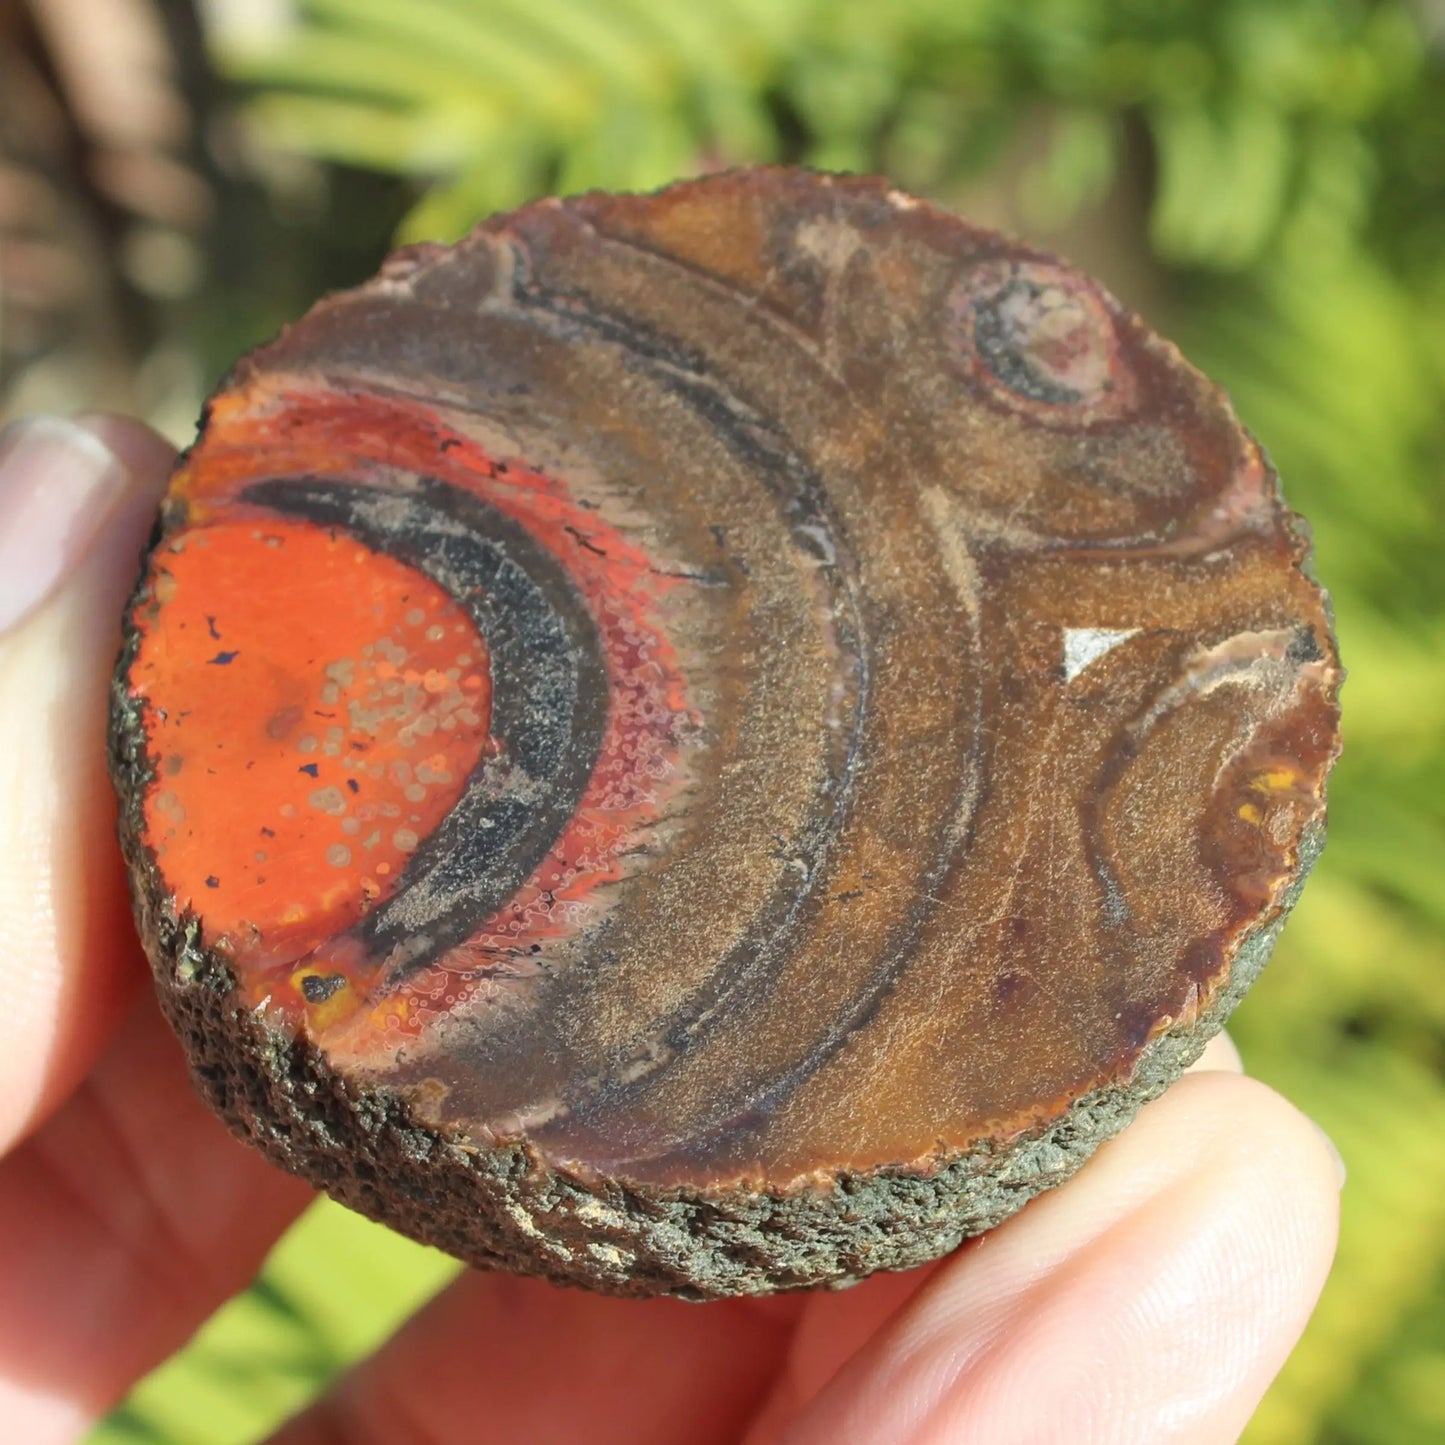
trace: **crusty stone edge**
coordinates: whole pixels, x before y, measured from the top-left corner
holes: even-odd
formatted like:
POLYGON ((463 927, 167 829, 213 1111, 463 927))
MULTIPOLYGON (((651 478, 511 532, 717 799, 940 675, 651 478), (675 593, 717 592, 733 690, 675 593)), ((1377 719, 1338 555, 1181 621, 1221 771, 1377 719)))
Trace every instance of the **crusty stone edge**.
POLYGON ((884 1168, 781 1194, 734 1190, 697 1193, 583 1179, 552 1169, 521 1141, 478 1148, 418 1122, 395 1092, 348 1083, 307 1041, 276 1031, 238 1001, 226 962, 201 944, 199 922, 178 914, 142 841, 143 792, 151 775, 140 704, 125 683, 138 640, 129 629, 112 688, 110 765, 120 802, 120 835, 161 1006, 185 1047, 195 1088, 232 1130, 276 1164, 361 1213, 482 1269, 505 1269, 623 1296, 669 1295, 697 1300, 851 1283, 875 1271, 906 1269, 931 1261, 1009 1217, 1031 1198, 1065 1180, 1193 1062, 1261 971, 1323 842, 1322 822, 1302 837, 1296 874, 1272 915, 1243 939, 1228 982, 1205 1011, 1146 1044, 1130 1080, 1087 1093, 1058 1120, 999 1149, 977 1148, 924 1173, 912 1168, 884 1168))

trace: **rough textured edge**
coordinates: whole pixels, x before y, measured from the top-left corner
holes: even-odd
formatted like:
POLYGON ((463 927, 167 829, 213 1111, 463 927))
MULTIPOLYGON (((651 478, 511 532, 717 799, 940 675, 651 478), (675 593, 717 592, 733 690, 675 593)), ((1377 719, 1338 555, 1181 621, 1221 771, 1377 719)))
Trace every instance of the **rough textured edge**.
POLYGON ((444 1136, 414 1119, 395 1092, 349 1085, 308 1042, 277 1032, 236 1002, 233 979, 223 959, 202 946, 197 921, 177 916, 141 837, 141 809, 149 770, 140 704, 125 682, 138 639, 129 633, 112 689, 111 768, 121 802, 121 836, 163 1010, 185 1045, 196 1090, 242 1140, 342 1203, 419 1241, 445 1250, 475 1267, 507 1269, 620 1296, 670 1295, 695 1300, 851 1283, 877 1270, 901 1270, 929 1262, 1009 1217, 1031 1198, 1069 1178, 1095 1150, 1173 1083, 1201 1051, 1258 976, 1324 842, 1320 823, 1301 838, 1296 875, 1269 917, 1243 938, 1227 981, 1204 1012, 1147 1043, 1129 1079, 1086 1094, 1054 1123, 999 1148, 976 1148, 933 1169, 887 1168, 781 1194, 733 1190, 697 1194, 610 1182, 595 1184, 551 1169, 522 1142, 479 1148, 444 1136))

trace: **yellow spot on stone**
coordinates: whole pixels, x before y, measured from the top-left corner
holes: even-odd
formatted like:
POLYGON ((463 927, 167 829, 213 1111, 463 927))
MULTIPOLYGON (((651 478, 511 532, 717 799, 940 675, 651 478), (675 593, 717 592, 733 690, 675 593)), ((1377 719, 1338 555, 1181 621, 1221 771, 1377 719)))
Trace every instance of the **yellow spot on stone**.
POLYGON ((1297 769, 1286 767, 1275 767, 1258 774, 1250 784, 1253 790, 1263 792, 1276 792, 1290 789, 1298 785, 1303 776, 1297 769))
MULTIPOLYGON (((332 985, 334 991, 320 1003, 306 1001, 308 1010, 307 1025, 310 1030, 317 1033, 334 1026, 356 1011, 360 1002, 350 984, 343 978, 340 986, 332 985)), ((300 996, 305 1000, 304 983, 307 978, 320 976, 329 980, 335 976, 321 969, 310 967, 298 968, 290 980, 300 996)))

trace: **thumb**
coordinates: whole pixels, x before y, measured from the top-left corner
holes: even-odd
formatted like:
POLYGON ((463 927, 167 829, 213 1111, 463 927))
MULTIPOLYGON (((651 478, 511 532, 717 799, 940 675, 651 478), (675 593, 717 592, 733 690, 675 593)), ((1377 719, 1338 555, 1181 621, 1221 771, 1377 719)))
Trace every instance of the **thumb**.
POLYGON ((119 644, 119 622, 174 454, 165 442, 137 422, 97 415, 74 422, 42 417, 14 424, 0 434, 0 986, 0 1150, 6 1150, 70 1092, 118 1025, 143 971, 115 837, 115 808, 104 761, 109 682, 119 644))

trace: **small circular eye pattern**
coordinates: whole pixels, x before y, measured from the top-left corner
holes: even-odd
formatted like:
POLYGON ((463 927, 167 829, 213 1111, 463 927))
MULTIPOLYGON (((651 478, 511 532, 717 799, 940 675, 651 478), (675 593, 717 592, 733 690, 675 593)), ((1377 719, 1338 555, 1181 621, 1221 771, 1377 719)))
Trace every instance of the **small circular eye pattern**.
POLYGON ((1135 408, 1135 385, 1121 352, 1113 315, 1103 296, 1085 277, 1058 264, 1033 261, 990 261, 975 268, 957 282, 949 298, 948 336, 952 350, 967 374, 980 380, 991 395, 1010 408, 1052 425, 1074 427, 1121 419, 1135 408))

